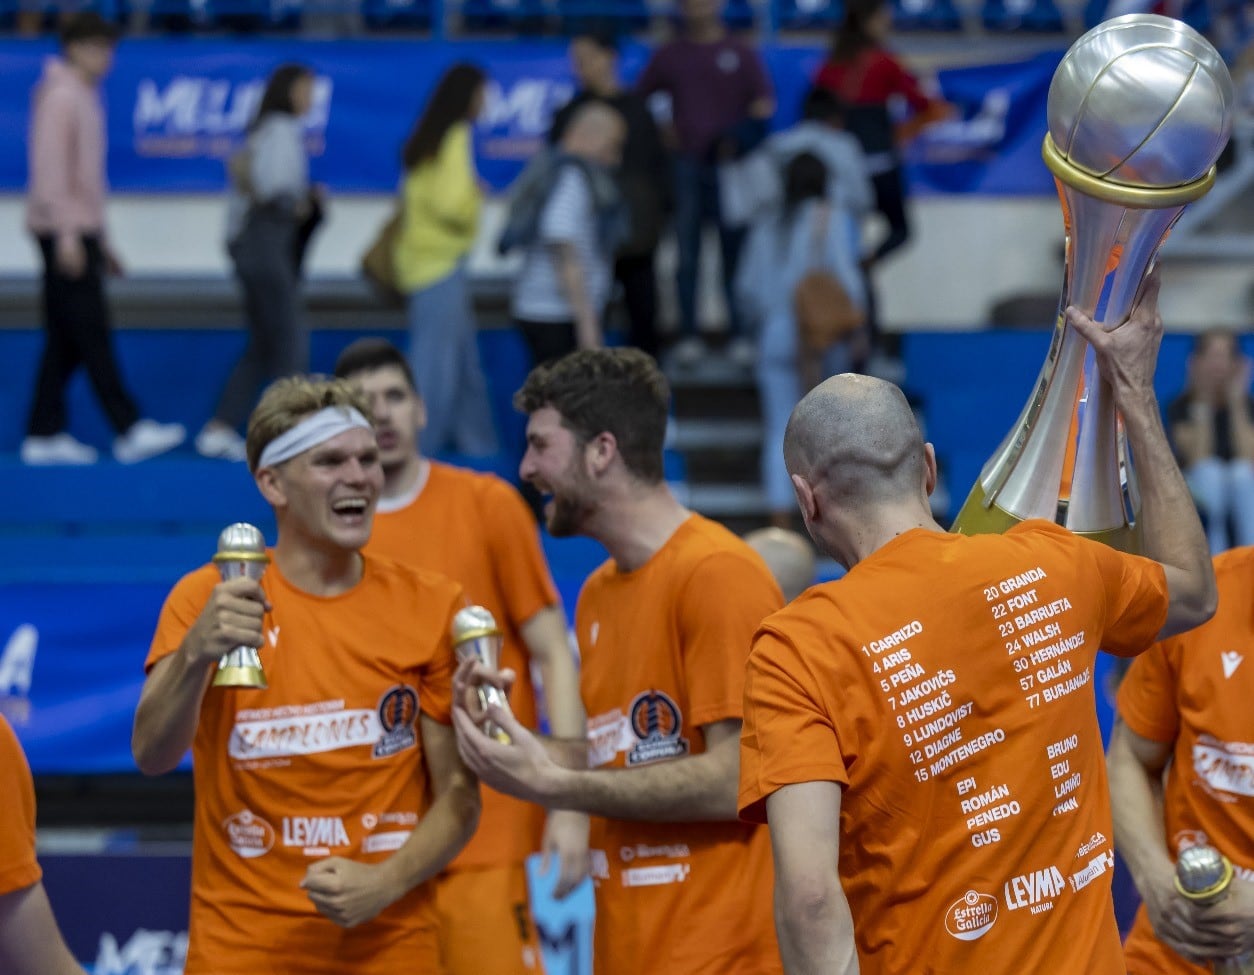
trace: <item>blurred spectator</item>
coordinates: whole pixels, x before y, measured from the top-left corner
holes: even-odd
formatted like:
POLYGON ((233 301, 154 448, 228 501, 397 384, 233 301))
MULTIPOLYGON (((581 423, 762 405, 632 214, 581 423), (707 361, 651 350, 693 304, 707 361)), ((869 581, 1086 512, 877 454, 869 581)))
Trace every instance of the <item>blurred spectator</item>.
POLYGON ((512 195, 504 245, 525 246, 524 263, 515 283, 511 312, 531 351, 536 365, 576 350, 603 346, 602 316, 609 296, 614 254, 626 234, 626 213, 612 172, 619 165, 627 127, 620 113, 602 102, 592 101, 574 112, 557 149, 540 154, 522 175, 512 195))
POLYGON ((84 366, 101 406, 117 434, 112 450, 117 461, 135 462, 176 447, 186 438, 183 426, 143 419, 119 372, 112 345, 110 317, 103 284, 106 273, 121 275, 122 268, 105 235, 106 131, 99 86, 112 67, 118 29, 92 12, 67 17, 60 33, 61 56, 47 59, 41 80, 34 90, 29 146, 28 230, 36 237, 43 260, 43 321, 46 337, 21 458, 26 464, 83 464, 95 462, 98 452, 66 432, 65 388, 76 368, 84 366))
POLYGON ((427 417, 423 443, 432 454, 452 449, 464 455, 486 457, 499 449, 487 383, 479 357, 476 323, 465 265, 477 236, 483 196, 473 156, 472 126, 484 107, 486 78, 480 67, 457 62, 442 75, 407 139, 401 156, 404 169, 402 223, 394 258, 397 285, 408 297, 409 342, 408 359, 424 399, 427 417))
MULTIPOLYGON (((815 86, 830 91, 845 107, 845 126, 861 143, 874 186, 877 209, 888 223, 888 233, 863 261, 867 271, 889 254, 906 243, 910 233, 905 204, 906 189, 898 147, 924 125, 948 114, 948 106, 924 92, 917 81, 884 47, 892 27, 892 9, 885 0, 848 0, 843 21, 835 33, 831 49, 815 80, 815 86), (897 100, 903 100, 913 114, 908 123, 895 127, 891 109, 897 100)), ((873 345, 879 345, 879 327, 873 290, 868 279, 867 292, 868 319, 873 345)))
POLYGON ((308 369, 309 333, 301 305, 299 268, 302 228, 319 202, 310 185, 302 119, 312 106, 314 72, 303 64, 284 64, 271 73, 255 116, 249 126, 246 144, 229 162, 230 192, 227 215, 227 247, 242 289, 249 342, 226 382, 213 416, 194 440, 199 454, 235 461, 246 460, 244 438, 238 433, 264 385, 276 378, 303 372, 308 369))
POLYGON ((1198 335, 1188 365, 1188 385, 1184 393, 1168 404, 1166 411, 1171 439, 1197 506, 1206 521, 1208 540, 1213 555, 1229 548, 1254 544, 1254 400, 1250 398, 1251 360, 1241 355, 1235 334, 1224 331, 1212 331, 1198 335))
POLYGON ((795 156, 785 169, 783 202, 770 217, 757 221, 751 230, 735 284, 738 303, 758 329, 757 376, 763 421, 762 481, 772 525, 786 528, 792 525, 796 503, 791 481, 785 466, 781 447, 788 418, 805 391, 816 382, 839 371, 842 363, 861 356, 861 349, 847 347, 867 340, 861 330, 848 342, 830 348, 816 372, 802 377, 803 355, 794 303, 797 285, 808 272, 817 269, 832 275, 856 307, 865 306, 863 279, 858 266, 858 223, 847 208, 832 205, 827 195, 829 173, 820 158, 807 152, 795 156))
POLYGON ((745 130, 755 130, 762 135, 775 107, 770 81, 758 54, 748 44, 731 38, 723 21, 721 0, 681 0, 681 36, 657 48, 638 81, 637 89, 645 98, 660 92, 670 96, 677 153, 674 168, 678 260, 676 276, 681 336, 675 351, 677 361, 691 364, 704 352, 697 335, 697 285, 703 228, 710 221, 717 226, 720 237, 723 281, 727 302, 733 355, 751 361, 752 349, 744 335, 732 288, 743 232, 724 224, 720 210, 718 164, 732 142, 753 137, 745 130))
POLYGON ((762 557, 781 589, 785 602, 790 602, 816 582, 817 562, 814 549, 810 540, 796 531, 773 526, 755 530, 744 536, 744 541, 762 557))
POLYGON ((619 55, 616 37, 607 30, 591 30, 575 35, 570 46, 570 58, 580 89, 556 115, 548 138, 551 144, 559 143, 575 111, 591 101, 601 101, 615 109, 623 118, 627 129, 618 178, 630 216, 630 235, 616 253, 613 278, 621 285, 629 323, 631 344, 656 357, 658 352, 655 253, 669 204, 670 163, 656 124, 643 96, 622 87, 618 71, 619 55))
POLYGON ((53 915, 41 878, 42 872, 36 858, 35 794, 30 770, 18 741, 6 719, 0 714, 0 793, 5 799, 0 805, 0 971, 8 975, 84 975, 63 940, 53 915))
MULTIPOLYGON (((733 165, 724 166, 720 181, 725 216, 736 226, 750 226, 779 212, 784 196, 784 175, 790 162, 803 152, 811 153, 823 162, 827 172, 827 199, 833 208, 847 212, 858 221, 860 239, 860 221, 873 207, 874 195, 865 157, 857 139, 843 129, 843 107, 829 91, 815 88, 808 93, 803 104, 802 120, 790 128, 769 137, 761 147, 733 165)), ((850 364, 855 371, 863 371, 865 362, 860 359, 850 364)), ((859 352, 868 347, 866 343, 860 343, 859 352)))

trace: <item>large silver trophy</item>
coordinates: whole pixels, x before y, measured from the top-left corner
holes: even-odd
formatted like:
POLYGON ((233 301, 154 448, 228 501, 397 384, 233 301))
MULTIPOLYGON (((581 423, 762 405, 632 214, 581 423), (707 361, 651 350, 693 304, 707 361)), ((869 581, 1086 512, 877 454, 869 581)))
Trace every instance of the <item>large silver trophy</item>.
MULTIPOLYGON (((473 605, 459 610, 454 617, 451 629, 452 642, 458 660, 474 659, 492 670, 498 669, 500 652, 503 642, 503 635, 492 613, 483 606, 473 605)), ((500 689, 489 685, 481 685, 477 690, 480 706, 485 708, 492 703, 508 709, 507 697, 500 689)), ((511 740, 509 734, 489 719, 482 728, 488 736, 507 745, 511 740)))
MULTIPOLYGON (((1203 906, 1210 906, 1227 898, 1234 875, 1234 870, 1229 860, 1215 848, 1205 845, 1187 847, 1181 851, 1176 866, 1175 885, 1179 893, 1190 900, 1203 906)), ((1210 962, 1211 970, 1217 975, 1254 975, 1254 955, 1247 954, 1241 956, 1217 958, 1210 962)))
POLYGON ((1200 34, 1181 22, 1157 15, 1137 14, 1110 19, 1086 33, 1072 45, 1054 75, 1048 94, 1048 129, 1042 151, 1060 194, 1066 240, 1064 281, 1053 341, 1034 390, 1015 426, 986 465, 953 526, 965 534, 1000 532, 1027 518, 1045 518, 1124 550, 1139 551, 1139 498, 1134 467, 1122 437, 1111 391, 1099 375, 1091 346, 1064 321, 1063 310, 1074 304, 1111 330, 1126 321, 1167 234, 1188 203, 1203 196, 1214 182, 1215 164, 1231 133, 1234 97, 1231 78, 1219 54, 1200 34))
MULTIPOLYGON (((224 581, 244 577, 260 580, 269 561, 265 548, 264 536, 258 528, 246 523, 234 523, 223 530, 218 539, 217 551, 213 558, 224 581)), ((220 660, 212 682, 213 686, 263 688, 268 687, 257 647, 240 646, 228 651, 220 660)))

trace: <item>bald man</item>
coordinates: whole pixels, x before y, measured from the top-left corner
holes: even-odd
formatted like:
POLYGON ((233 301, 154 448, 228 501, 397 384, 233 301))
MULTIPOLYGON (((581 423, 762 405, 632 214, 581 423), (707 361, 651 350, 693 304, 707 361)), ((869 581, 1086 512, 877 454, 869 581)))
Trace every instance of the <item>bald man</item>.
POLYGON ((1096 650, 1134 656, 1156 638, 1197 625, 1214 613, 1216 595, 1204 534, 1163 432, 1151 383, 1161 330, 1155 282, 1126 324, 1110 332, 1070 309, 1068 323, 1095 346, 1102 374, 1111 384, 1143 476, 1143 518, 1148 558, 1126 555, 1043 521, 1028 521, 1001 535, 967 537, 945 533, 931 516, 927 497, 936 483, 936 462, 900 389, 865 376, 840 375, 818 386, 796 407, 786 431, 785 457, 806 525, 818 548, 851 570, 842 580, 815 587, 763 623, 747 667, 739 805, 745 819, 768 822, 776 870, 776 921, 787 973, 889 973, 931 971, 1125 973, 1110 895, 1113 829, 1092 689, 1096 650))
POLYGON ((763 558, 782 591, 785 602, 789 602, 798 596, 815 581, 817 565, 812 544, 797 532, 772 526, 756 530, 744 536, 744 541, 763 558))
POLYGON ((544 181, 534 191, 544 200, 534 238, 528 243, 513 295, 512 316, 531 350, 534 364, 544 364, 579 348, 596 348, 604 345, 602 316, 610 295, 614 255, 628 224, 613 171, 620 161, 627 128, 621 115, 607 104, 594 102, 584 105, 571 117, 544 181))

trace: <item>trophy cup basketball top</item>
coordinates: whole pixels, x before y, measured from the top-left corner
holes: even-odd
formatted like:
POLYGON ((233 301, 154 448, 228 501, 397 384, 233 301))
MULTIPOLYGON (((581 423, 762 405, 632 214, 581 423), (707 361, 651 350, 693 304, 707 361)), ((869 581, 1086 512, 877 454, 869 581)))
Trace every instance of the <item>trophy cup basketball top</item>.
POLYGON ((1065 275, 1053 340, 1045 364, 1020 419, 986 465, 953 526, 962 533, 999 532, 1027 518, 1045 518, 1124 550, 1140 550, 1137 521, 1140 505, 1134 466, 1120 436, 1112 392, 1099 374, 1089 344, 1065 323, 1064 308, 1074 304, 1109 329, 1126 322, 1144 279, 1170 229, 1187 203, 1204 195, 1213 183, 1215 162, 1230 136, 1233 116, 1233 87, 1226 67, 1209 42, 1185 24, 1162 16, 1137 14, 1112 19, 1087 32, 1067 51, 1050 84, 1043 158, 1057 180, 1066 237, 1065 275))
POLYGON ((1082 36, 1068 51, 1051 81, 1047 102, 1048 129, 1043 154, 1050 169, 1061 181, 1091 196, 1127 206, 1156 208, 1185 203, 1204 195, 1213 181, 1214 164, 1228 139, 1232 125, 1234 93, 1227 67, 1209 42, 1189 26, 1161 15, 1133 14, 1106 21, 1082 36))

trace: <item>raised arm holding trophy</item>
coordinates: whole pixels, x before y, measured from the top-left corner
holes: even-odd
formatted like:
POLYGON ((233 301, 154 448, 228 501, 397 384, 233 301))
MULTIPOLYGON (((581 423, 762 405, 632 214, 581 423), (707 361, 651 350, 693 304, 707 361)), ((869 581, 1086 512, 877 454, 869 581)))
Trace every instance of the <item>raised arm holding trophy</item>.
POLYGON ((869 376, 833 376, 805 395, 790 417, 782 449, 806 527, 817 547, 849 570, 842 578, 813 586, 760 624, 746 668, 739 804, 742 818, 767 823, 772 841, 776 927, 786 974, 911 972, 1127 974, 1111 894, 1113 830, 1094 684, 1098 652, 1137 656, 1157 638, 1196 627, 1216 613, 1215 579, 1198 515, 1168 445, 1152 383, 1162 331, 1154 255, 1183 204, 1204 192, 1230 124, 1231 86, 1219 58, 1195 33, 1162 17, 1115 19, 1081 38, 1064 59, 1051 86, 1046 157, 1058 180, 1069 242, 1062 308, 1046 365, 1019 423, 986 468, 951 533, 935 522, 929 501, 937 480, 936 460, 901 389, 869 376), (1142 465, 1139 491, 1128 448, 1142 465), (1145 555, 1118 550, 1134 547, 1143 535, 1145 555))
POLYGON ((953 526, 964 534, 1002 531, 1021 520, 1042 517, 1126 551, 1140 551, 1137 519, 1140 507, 1135 466, 1120 433, 1115 403, 1088 342, 1065 321, 1065 308, 1076 307, 1110 330, 1126 321, 1167 234, 1188 203, 1203 196, 1213 184, 1216 161, 1232 130, 1234 98, 1230 75, 1218 53, 1201 35, 1181 22, 1157 15, 1135 14, 1112 19, 1085 33, 1068 51, 1051 81, 1043 156, 1055 179, 1061 200, 1066 238, 1065 274, 1057 322, 1047 360, 1018 422, 986 465, 953 526))

